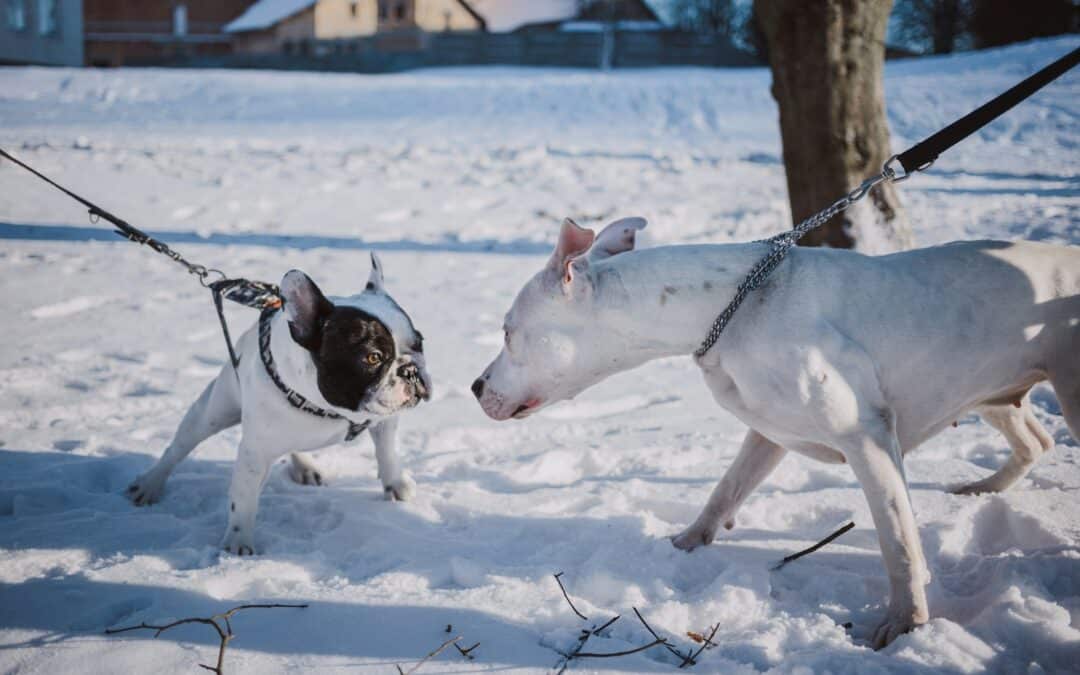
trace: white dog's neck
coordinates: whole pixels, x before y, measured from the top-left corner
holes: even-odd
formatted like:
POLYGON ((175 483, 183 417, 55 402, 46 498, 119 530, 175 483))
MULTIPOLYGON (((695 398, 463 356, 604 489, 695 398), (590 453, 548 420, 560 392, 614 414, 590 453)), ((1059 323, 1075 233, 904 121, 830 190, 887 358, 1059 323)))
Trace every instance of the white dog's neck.
POLYGON ((718 245, 661 247, 629 252, 595 263, 590 273, 593 278, 599 316, 618 342, 622 356, 619 370, 630 368, 656 358, 691 354, 700 346, 716 317, 727 305, 750 269, 768 250, 768 244, 718 245))

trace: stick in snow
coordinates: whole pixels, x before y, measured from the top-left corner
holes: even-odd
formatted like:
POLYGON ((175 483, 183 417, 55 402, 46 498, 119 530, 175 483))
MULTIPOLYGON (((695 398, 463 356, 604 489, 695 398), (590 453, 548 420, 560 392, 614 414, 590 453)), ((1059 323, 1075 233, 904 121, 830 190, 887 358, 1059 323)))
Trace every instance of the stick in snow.
POLYGON ((411 668, 407 671, 403 670, 400 665, 395 665, 399 675, 410 675, 418 670, 424 664, 436 656, 451 644, 456 645, 457 641, 461 640, 461 636, 457 636, 444 642, 418 662, 411 668))
POLYGON ((774 571, 778 570, 787 564, 802 557, 814 552, 823 547, 855 527, 854 521, 845 525, 816 544, 808 548, 785 557, 778 563, 771 568, 774 571))
POLYGON ((143 622, 139 625, 120 628, 112 628, 104 630, 106 635, 112 635, 125 632, 144 629, 156 631, 154 637, 156 638, 166 631, 177 626, 190 623, 200 623, 212 626, 219 635, 220 642, 217 665, 212 667, 204 664, 197 664, 202 668, 220 675, 224 674, 223 665, 225 652, 228 644, 235 635, 232 629, 230 619, 234 614, 241 610, 262 608, 307 608, 308 604, 247 604, 234 607, 225 612, 208 617, 194 617, 181 619, 164 625, 154 625, 143 622), (219 621, 223 622, 224 626, 219 621))
POLYGON ((586 622, 589 619, 579 611, 577 609, 572 602, 560 578, 563 574, 563 572, 558 572, 554 577, 563 595, 573 612, 580 618, 586 622))

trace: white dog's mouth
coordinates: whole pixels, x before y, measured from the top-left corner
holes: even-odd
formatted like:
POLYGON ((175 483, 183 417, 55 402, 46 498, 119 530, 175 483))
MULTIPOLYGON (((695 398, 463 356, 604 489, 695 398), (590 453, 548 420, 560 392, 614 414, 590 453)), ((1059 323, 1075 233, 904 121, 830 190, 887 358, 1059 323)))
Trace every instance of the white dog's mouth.
POLYGON ((511 415, 511 418, 516 419, 524 419, 542 407, 542 400, 534 398, 527 401, 519 406, 515 410, 511 415))

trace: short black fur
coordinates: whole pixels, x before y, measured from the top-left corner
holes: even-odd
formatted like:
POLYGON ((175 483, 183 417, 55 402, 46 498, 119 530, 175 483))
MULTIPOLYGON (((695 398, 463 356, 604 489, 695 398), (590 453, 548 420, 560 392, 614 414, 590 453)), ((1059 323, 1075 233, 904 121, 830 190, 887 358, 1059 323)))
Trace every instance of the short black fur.
POLYGON ((396 349, 392 335, 385 325, 373 316, 357 308, 333 306, 329 313, 317 323, 317 343, 308 348, 316 367, 318 387, 326 401, 334 406, 358 411, 367 396, 372 393, 396 358, 396 349), (369 355, 377 356, 377 363, 369 363, 369 355))

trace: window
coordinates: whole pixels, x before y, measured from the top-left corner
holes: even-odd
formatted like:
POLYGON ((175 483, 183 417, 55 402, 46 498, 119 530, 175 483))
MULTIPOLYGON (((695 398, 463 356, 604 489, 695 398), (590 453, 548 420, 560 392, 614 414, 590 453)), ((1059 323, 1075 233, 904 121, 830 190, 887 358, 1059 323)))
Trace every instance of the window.
POLYGON ((350 14, 353 19, 357 18, 358 14, 358 2, 350 2, 350 14))
POLYGON ((378 0, 378 17, 380 21, 385 21, 388 17, 387 0, 378 0))
POLYGON ((27 21, 25 0, 7 0, 6 5, 6 24, 9 29, 15 31, 21 31, 26 29, 27 25, 27 21))
POLYGON ((395 19, 398 21, 403 21, 406 16, 406 8, 404 2, 398 2, 395 6, 395 19))
POLYGON ((57 0, 38 0, 38 34, 44 36, 53 35, 57 33, 58 23, 58 5, 57 0))
POLYGON ((188 32, 188 19, 187 8, 185 4, 177 4, 173 10, 173 32, 175 36, 185 36, 188 32))

